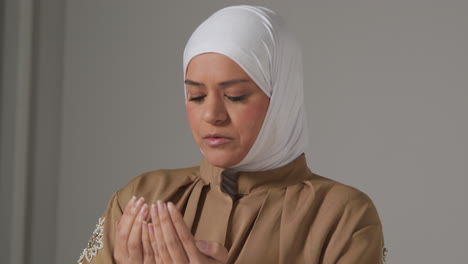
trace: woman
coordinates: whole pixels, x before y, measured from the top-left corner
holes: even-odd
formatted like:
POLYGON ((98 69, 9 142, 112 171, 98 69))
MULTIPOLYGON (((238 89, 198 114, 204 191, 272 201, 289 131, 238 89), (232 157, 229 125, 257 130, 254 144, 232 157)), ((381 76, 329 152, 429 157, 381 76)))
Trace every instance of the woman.
POLYGON ((315 174, 307 166, 304 152, 307 139, 307 129, 304 112, 301 53, 299 47, 280 17, 272 11, 262 7, 234 6, 219 10, 199 26, 189 39, 184 52, 184 67, 186 110, 193 136, 204 156, 201 166, 181 169, 148 172, 136 178, 114 194, 87 247, 83 252, 78 263, 382 263, 383 245, 382 227, 377 211, 370 199, 358 190, 315 174))

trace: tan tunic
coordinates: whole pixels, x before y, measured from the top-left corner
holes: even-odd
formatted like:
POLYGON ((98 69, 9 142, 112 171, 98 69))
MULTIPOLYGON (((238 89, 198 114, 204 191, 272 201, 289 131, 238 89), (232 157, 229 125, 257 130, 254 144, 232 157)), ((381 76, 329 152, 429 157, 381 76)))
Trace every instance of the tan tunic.
POLYGON ((82 263, 104 263, 113 263, 113 243, 116 221, 121 217, 123 209, 132 196, 143 196, 148 203, 154 203, 158 200, 171 201, 180 209, 196 240, 209 240, 223 243, 229 252, 228 263, 343 263, 378 264, 383 262, 384 241, 381 223, 377 211, 369 197, 359 190, 315 174, 308 169, 304 154, 283 167, 268 171, 240 173, 237 180, 239 197, 234 199, 221 189, 224 169, 212 166, 204 160, 201 166, 174 170, 160 170, 146 173, 136 178, 112 196, 108 206, 82 256, 82 263))

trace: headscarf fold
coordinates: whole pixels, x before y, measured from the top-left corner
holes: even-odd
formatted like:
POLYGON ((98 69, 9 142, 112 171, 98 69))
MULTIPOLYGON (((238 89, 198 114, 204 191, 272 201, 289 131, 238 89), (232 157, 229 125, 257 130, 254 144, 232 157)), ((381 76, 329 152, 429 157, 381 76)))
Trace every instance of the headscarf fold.
POLYGON ((187 66, 192 58, 203 53, 220 53, 232 59, 243 69, 270 99, 269 107, 264 122, 255 142, 243 160, 231 168, 238 171, 260 171, 273 169, 283 166, 292 161, 304 152, 308 140, 303 95, 302 54, 299 46, 292 33, 288 31, 282 18, 272 10, 262 7, 241 5, 223 8, 212 15, 200 25, 192 34, 185 48, 183 57, 184 77, 185 78, 187 66))

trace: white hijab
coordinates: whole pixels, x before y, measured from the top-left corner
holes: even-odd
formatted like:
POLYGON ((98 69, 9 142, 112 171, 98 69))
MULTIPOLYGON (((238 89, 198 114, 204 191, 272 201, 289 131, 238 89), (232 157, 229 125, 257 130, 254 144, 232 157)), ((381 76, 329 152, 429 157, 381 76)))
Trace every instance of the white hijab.
POLYGON ((263 7, 241 5, 223 8, 212 15, 200 25, 192 34, 185 48, 183 57, 184 77, 190 60, 199 54, 211 52, 223 54, 237 63, 254 81, 270 99, 269 107, 261 129, 252 147, 242 161, 231 168, 240 171, 260 171, 274 169, 285 165, 304 153, 308 139, 307 126, 305 115, 303 95, 302 56, 300 48, 292 34, 288 31, 282 18, 273 11, 263 7))

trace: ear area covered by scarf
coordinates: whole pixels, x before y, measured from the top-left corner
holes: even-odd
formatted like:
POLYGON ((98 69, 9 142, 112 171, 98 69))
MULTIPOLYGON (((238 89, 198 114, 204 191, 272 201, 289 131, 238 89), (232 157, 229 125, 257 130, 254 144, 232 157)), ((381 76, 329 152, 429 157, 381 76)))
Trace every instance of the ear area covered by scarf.
POLYGON ((212 52, 222 54, 232 59, 249 75, 265 94, 270 97, 270 104, 263 124, 254 144, 241 162, 231 167, 238 171, 262 171, 282 167, 295 159, 304 152, 308 142, 308 135, 304 104, 303 87, 302 53, 299 45, 292 32, 288 30, 283 18, 268 8, 255 6, 239 5, 224 8, 216 12, 198 26, 189 39, 185 48, 183 60, 184 78, 190 60, 199 54, 212 52))

